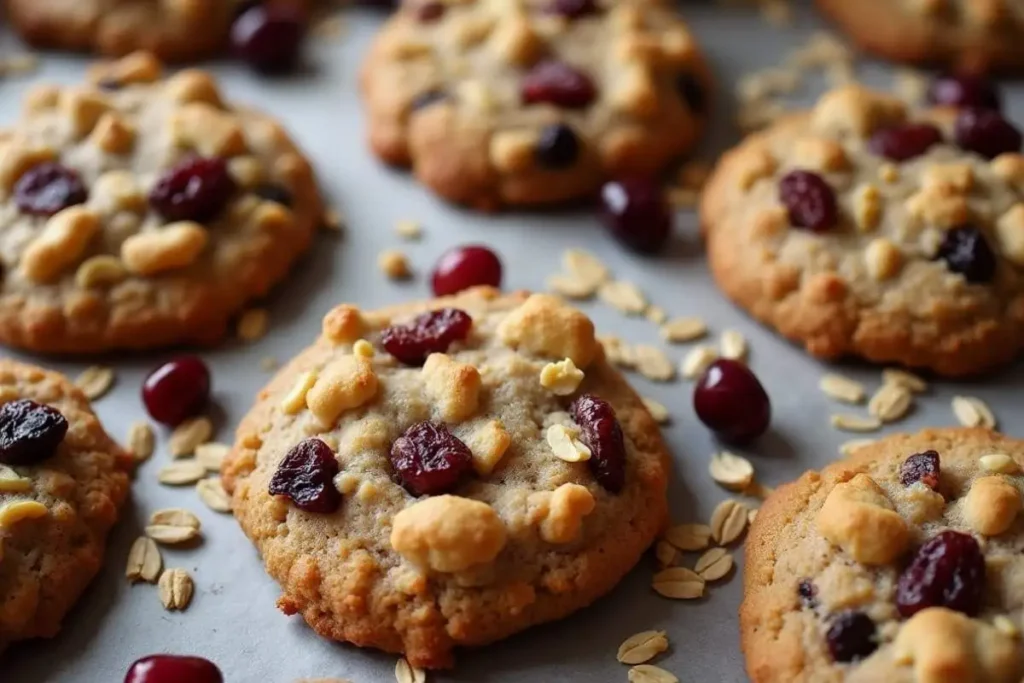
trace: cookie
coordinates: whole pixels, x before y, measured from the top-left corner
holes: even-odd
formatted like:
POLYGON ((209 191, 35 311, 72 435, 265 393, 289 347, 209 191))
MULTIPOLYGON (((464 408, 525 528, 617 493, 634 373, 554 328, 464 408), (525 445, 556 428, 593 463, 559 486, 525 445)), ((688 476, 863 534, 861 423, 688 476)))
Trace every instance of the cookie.
POLYGON ((657 427, 637 395, 605 359, 589 318, 550 295, 501 294, 483 287, 451 297, 372 312, 343 304, 327 314, 319 340, 286 366, 259 395, 255 406, 242 422, 223 470, 226 489, 233 492, 233 512, 284 592, 277 604, 287 614, 300 614, 322 636, 405 655, 414 667, 450 667, 455 647, 485 645, 537 624, 564 617, 609 592, 634 565, 666 523, 668 456, 657 427))
POLYGON ((107 435, 82 392, 62 375, 0 358, 0 582, 0 652, 13 641, 57 635, 63 618, 102 566, 106 536, 118 517, 118 511, 127 494, 131 457, 107 435))
POLYGON ((0 133, 0 342, 41 352, 72 353, 220 341, 232 316, 279 281, 309 244, 323 213, 311 166, 277 122, 255 111, 225 103, 212 75, 188 69, 161 80, 159 62, 149 53, 136 54, 95 68, 89 84, 63 87, 40 86, 28 93, 20 120, 0 133))
POLYGON ((713 173, 702 198, 701 215, 711 269, 721 289, 747 311, 823 359, 854 355, 879 363, 894 362, 951 376, 974 374, 997 367, 1015 357, 1024 342, 1024 166, 1020 133, 995 111, 947 108, 911 111, 896 99, 854 85, 827 92, 811 111, 793 114, 748 138, 724 156, 713 173))
POLYGON ((945 428, 888 438, 860 449, 853 456, 779 488, 760 509, 746 543, 745 596, 740 612, 742 640, 749 675, 754 683, 877 683, 947 683, 956 682, 1018 683, 1024 673, 1024 650, 1020 642, 1024 597, 1024 519, 1020 516, 1023 486, 1024 442, 980 429, 945 428))
POLYGON ((655 174, 695 144, 703 128, 711 98, 709 75, 694 38, 669 2, 655 1, 553 0, 442 3, 429 0, 410 0, 387 22, 370 50, 361 79, 369 126, 369 142, 376 154, 389 163, 411 167, 419 180, 446 199, 483 209, 559 202, 591 195, 608 176, 655 174))

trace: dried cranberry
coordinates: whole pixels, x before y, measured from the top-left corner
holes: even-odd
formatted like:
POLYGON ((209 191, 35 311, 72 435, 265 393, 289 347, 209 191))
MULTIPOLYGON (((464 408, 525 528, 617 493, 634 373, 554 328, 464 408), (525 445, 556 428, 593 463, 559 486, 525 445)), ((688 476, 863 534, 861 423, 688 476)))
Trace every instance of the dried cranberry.
POLYGON ((290 192, 282 186, 277 184, 266 183, 257 186, 253 191, 256 195, 265 200, 277 203, 288 208, 292 205, 293 198, 290 192))
POLYGON ((144 381, 142 388, 142 399, 150 416, 157 421, 170 426, 176 426, 188 418, 197 414, 206 406, 210 393, 210 373, 205 363, 197 356, 181 356, 161 365, 150 373, 144 381))
POLYGON ((417 111, 425 108, 433 104, 446 100, 449 97, 445 91, 437 89, 431 89, 416 96, 412 101, 410 105, 411 111, 417 111))
POLYGON ((881 129, 875 132, 868 142, 869 149, 874 153, 894 161, 905 161, 923 155, 932 147, 942 142, 943 138, 941 131, 934 125, 927 123, 908 123, 893 127, 881 129))
POLYGON ((931 607, 945 607, 973 617, 979 611, 985 586, 986 568, 984 557, 976 540, 970 535, 953 531, 944 531, 923 545, 911 563, 901 575, 898 582, 896 600, 899 613, 904 617, 909 618, 919 611, 931 607))
POLYGON ((802 579, 799 583, 797 589, 798 595, 803 606, 807 608, 813 609, 818 606, 817 593, 817 588, 811 580, 807 579, 802 579))
POLYGON ((927 95, 928 101, 934 105, 958 107, 973 107, 997 110, 1001 109, 1001 98, 997 84, 981 74, 959 73, 940 76, 931 83, 927 95))
POLYGON ((524 75, 521 84, 521 95, 523 102, 527 104, 546 103, 565 108, 582 108, 590 104, 596 96, 595 86, 588 76, 563 62, 553 60, 541 61, 524 75))
POLYGON ((34 166, 21 175, 14 187, 14 197, 19 210, 27 215, 50 216, 70 206, 83 203, 87 200, 87 191, 78 173, 62 164, 54 162, 44 162, 34 166))
POLYGON ((675 81, 676 92, 691 111, 698 114, 703 114, 707 112, 708 104, 708 97, 706 89, 702 81, 693 73, 685 72, 677 75, 675 81))
POLYGON ((933 450, 911 455, 902 463, 900 473, 900 480, 903 486, 908 487, 919 481, 934 491, 939 488, 940 467, 940 459, 938 453, 933 450))
POLYGON ((608 230, 625 245, 641 253, 655 253, 663 248, 671 236, 673 225, 673 214, 658 183, 647 178, 633 177, 607 181, 601 188, 601 217, 608 230))
POLYGON ((827 643, 834 661, 844 663, 854 662, 869 656, 877 649, 876 626, 872 619, 862 611, 848 610, 836 614, 832 619, 826 634, 827 643))
POLYGON ((944 261, 951 272, 961 274, 969 283, 988 283, 995 277, 997 266, 997 259, 987 240, 980 230, 972 226, 961 226, 946 231, 940 244, 936 257, 944 261))
POLYGON ((0 463, 7 465, 30 465, 39 463, 53 456, 66 435, 68 428, 68 422, 60 412, 53 408, 28 399, 21 399, 4 404, 0 409, 0 463))
POLYGON ((957 116, 954 129, 956 143, 963 149, 977 153, 988 159, 992 159, 1004 153, 1020 152, 1022 145, 1022 133, 997 111, 978 108, 961 109, 957 116))
POLYGON ((166 171, 158 180, 150 192, 149 198, 150 206, 169 221, 191 220, 201 222, 214 218, 227 204, 236 188, 225 161, 220 158, 206 158, 193 156, 185 159, 166 171))
POLYGON ((217 666, 208 660, 199 657, 168 655, 151 655, 138 660, 131 665, 123 683, 223 683, 223 677, 217 666))
POLYGON ((781 202, 787 209, 790 221, 795 226, 809 229, 815 232, 823 232, 835 226, 837 221, 837 204, 834 191, 822 177, 812 172, 796 170, 787 174, 781 179, 779 187, 779 197, 781 202))
POLYGON ((499 287, 502 279, 502 264, 497 255, 490 249, 481 245, 468 245, 450 249, 442 255, 434 269, 432 277, 432 285, 435 296, 447 296, 475 286, 486 286, 499 287))
POLYGON ((551 169, 562 169, 573 165, 579 156, 580 146, 579 138, 570 126, 563 124, 552 124, 542 129, 535 147, 536 157, 541 166, 551 169))
POLYGON ((308 512, 326 514, 335 512, 341 504, 342 496, 334 484, 334 477, 339 473, 339 466, 335 454, 327 444, 318 438, 307 438, 290 449, 279 464, 269 484, 269 494, 274 495, 282 495, 287 497, 300 509, 308 512))
POLYGON ((771 403, 766 391, 754 373, 743 363, 728 359, 719 359, 710 365, 696 385, 693 398, 695 411, 702 422, 724 440, 740 444, 753 440, 766 431, 771 420, 771 403))
POLYGON ((282 73, 290 70, 297 64, 309 17, 296 5, 292 3, 265 2, 254 6, 239 15, 231 27, 231 42, 236 55, 258 71, 265 73, 282 73))
POLYGON ((472 468, 472 456, 468 447, 450 432, 443 423, 422 422, 412 426, 391 445, 390 460, 400 483, 415 496, 443 494, 452 491, 472 468))
POLYGON ((467 337, 472 326, 472 318, 462 310, 451 308, 444 308, 419 315, 408 324, 388 327, 382 332, 381 343, 388 352, 403 364, 414 366, 422 365, 431 353, 444 353, 452 343, 463 340, 467 337))
POLYGON ((626 453, 623 433, 612 406, 602 399, 590 394, 583 394, 573 401, 570 407, 572 417, 582 430, 581 439, 591 452, 589 464, 596 479, 604 488, 613 493, 619 493, 625 485, 626 467, 626 453))
POLYGON ((446 5, 438 0, 423 0, 414 4, 412 9, 417 20, 421 22, 427 23, 435 21, 441 18, 444 14, 446 10, 446 5))
POLYGON ((598 13, 598 8, 595 0, 550 0, 547 10, 549 13, 556 14, 573 19, 589 14, 598 13))

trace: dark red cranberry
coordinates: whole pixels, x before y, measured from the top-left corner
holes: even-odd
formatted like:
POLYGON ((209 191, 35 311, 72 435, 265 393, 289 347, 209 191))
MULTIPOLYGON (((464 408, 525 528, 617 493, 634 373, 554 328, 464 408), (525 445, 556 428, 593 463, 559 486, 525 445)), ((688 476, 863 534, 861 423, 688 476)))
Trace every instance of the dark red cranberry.
POLYGON ((175 426, 202 411, 209 398, 211 386, 210 373, 205 363, 199 357, 190 355, 176 358, 158 367, 147 376, 142 387, 142 398, 148 412, 154 420, 170 426, 175 426))
POLYGON ((11 466, 36 464, 53 456, 66 435, 68 428, 68 422, 61 413, 52 407, 38 403, 29 399, 21 399, 4 404, 0 409, 0 463, 11 466))
POLYGON ((957 145, 963 149, 974 152, 988 159, 992 159, 1004 153, 1020 152, 1022 145, 1022 133, 997 111, 977 108, 965 108, 958 113, 955 123, 954 132, 957 145))
POLYGON ((957 107, 973 107, 996 110, 1001 109, 1001 97, 997 85, 991 80, 981 74, 961 73, 959 74, 946 74, 937 78, 931 83, 927 95, 928 101, 935 105, 957 107))
POLYGON ((237 17, 231 29, 231 42, 236 55, 258 71, 265 73, 281 73, 293 69, 298 61, 309 18, 296 4, 284 2, 266 2, 250 8, 237 17))
POLYGON ((588 106, 596 97, 596 89, 590 78, 585 74, 563 62, 552 60, 547 60, 538 63, 523 76, 521 83, 521 95, 523 102, 527 104, 546 103, 565 108, 580 108, 588 106))
POLYGON ((467 337, 472 326, 472 318, 462 310, 451 308, 444 308, 419 315, 408 324, 388 327, 382 332, 381 343, 388 352, 403 364, 414 366, 422 365, 431 353, 444 353, 452 343, 463 340, 467 337))
POLYGON ((970 535, 954 531, 944 531, 923 545, 911 563, 902 573, 898 581, 896 600, 899 613, 905 618, 909 618, 919 611, 931 607, 945 607, 974 617, 980 609, 985 586, 986 568, 984 557, 976 540, 970 535))
POLYGON ((342 503, 342 496, 334 484, 334 477, 339 473, 339 465, 334 452, 325 442, 317 438, 307 438, 290 449, 279 464, 269 484, 269 494, 287 496, 296 507, 307 512, 326 514, 334 513, 342 503))
POLYGON ((817 588, 810 579, 803 579, 798 583, 797 592, 802 605, 807 608, 812 609, 818 607, 817 592, 817 588))
POLYGON ((579 156, 580 146, 579 138, 569 125, 562 124, 552 124, 542 129, 536 145, 536 157, 541 166, 551 169, 562 169, 572 166, 579 156))
POLYGON ((438 20, 444 15, 446 8, 444 3, 437 0, 421 0, 414 4, 412 8, 415 16, 420 22, 428 23, 438 20))
POLYGON ((290 192, 281 185, 269 183, 265 183, 257 186, 253 192, 262 199, 276 203, 289 208, 292 204, 293 198, 290 192))
POLYGON ((432 277, 432 285, 435 296, 447 296, 472 287, 486 285, 494 287, 500 287, 502 276, 502 263, 496 254, 489 248, 479 245, 468 245, 454 248, 444 253, 436 264, 432 277))
POLYGON ((854 662, 870 656, 878 647, 876 635, 876 626, 872 619, 862 611, 848 610, 839 613, 832 617, 826 636, 828 646, 834 661, 844 663, 854 662))
POLYGON ((696 385, 693 398, 695 410, 701 421, 722 439, 739 444, 748 442, 762 435, 768 428, 771 417, 771 405, 770 400, 760 381, 744 363, 728 359, 719 359, 710 365, 696 385))
POLYGON ((911 455, 901 464, 900 479, 903 486, 908 487, 917 482, 921 482, 932 490, 938 490, 940 474, 940 459, 938 453, 933 450, 911 455))
POLYGON ((417 111, 438 103, 447 99, 448 95, 445 91, 437 89, 431 89, 416 96, 412 101, 410 107, 411 111, 417 111))
POLYGON ((836 226, 838 213, 835 193, 825 179, 813 172, 796 170, 790 172, 781 179, 779 187, 779 199, 788 211, 790 222, 797 227, 809 229, 815 232, 824 232, 836 226))
POLYGON ((124 683, 223 683, 224 679, 218 667, 210 661, 199 657, 168 655, 151 655, 138 660, 131 665, 124 679, 124 683))
POLYGON ((691 111, 698 114, 706 114, 708 107, 708 97, 706 89, 701 80, 694 74, 687 72, 678 74, 675 80, 676 92, 691 111))
POLYGON ((997 266, 997 259, 988 241, 980 230, 972 226, 961 226, 946 231, 937 253, 937 258, 942 259, 950 271, 961 274, 969 283, 988 283, 995 277, 997 266))
POLYGON ((15 202, 22 213, 40 216, 50 216, 70 206, 83 203, 87 200, 87 191, 78 173, 62 164, 54 162, 43 162, 29 169, 19 178, 14 187, 15 202))
POLYGON ((214 218, 226 205, 235 191, 236 186, 223 159, 192 156, 185 159, 166 171, 158 180, 150 192, 149 199, 151 207, 169 221, 191 220, 201 222, 214 218))
POLYGON ((570 407, 570 412, 574 420, 582 430, 581 441, 592 451, 588 463, 597 481, 607 490, 613 493, 619 493, 625 485, 626 467, 626 453, 623 432, 611 405, 599 397, 589 394, 583 394, 573 401, 570 407))
POLYGON ((599 12, 595 0, 550 0, 547 10, 549 13, 556 14, 572 19, 599 12))
POLYGON ((671 236, 673 225, 673 214, 659 184, 647 178, 635 177, 607 181, 601 188, 601 214, 604 224, 617 239, 629 247, 641 253, 655 253, 663 248, 671 236))
POLYGON ((927 123, 908 123, 893 127, 881 129, 875 132, 868 142, 869 149, 875 154, 896 161, 905 161, 923 155, 932 147, 943 142, 942 132, 934 125, 927 123))
POLYGON ((454 490, 472 468, 472 456, 468 447, 450 432, 443 423, 422 422, 412 426, 391 445, 390 460, 400 482, 411 493, 417 496, 442 494, 454 490))

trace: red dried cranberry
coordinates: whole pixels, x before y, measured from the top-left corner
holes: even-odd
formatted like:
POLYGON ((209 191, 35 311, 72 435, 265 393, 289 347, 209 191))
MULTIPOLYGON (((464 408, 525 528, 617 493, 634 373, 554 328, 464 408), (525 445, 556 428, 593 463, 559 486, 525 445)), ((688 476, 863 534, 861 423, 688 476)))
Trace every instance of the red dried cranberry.
POLYGON ((29 399, 21 399, 4 404, 0 409, 0 463, 11 466, 36 464, 53 456, 66 435, 68 428, 68 422, 61 413, 52 407, 38 403, 29 399))
POLYGON ((334 484, 334 477, 339 473, 339 466, 334 451, 323 441, 317 438, 307 438, 290 449, 279 464, 269 484, 269 494, 287 496, 296 507, 307 512, 326 514, 336 512, 342 501, 342 496, 334 484))
POLYGON ((973 107, 997 110, 1001 109, 1001 98, 997 84, 981 74, 961 73, 959 74, 946 74, 937 78, 931 83, 927 95, 928 101, 934 105, 958 107, 973 107))
POLYGON ((814 609, 818 606, 817 593, 817 588, 810 579, 802 579, 798 585, 797 592, 803 606, 810 609, 814 609))
POLYGON ((834 661, 844 663, 854 662, 869 656, 877 649, 876 628, 875 624, 871 618, 863 612, 852 610, 848 610, 836 614, 831 620, 826 636, 828 646, 834 661))
POLYGON ((253 191, 256 195, 265 200, 277 203, 288 208, 292 205, 293 198, 290 192, 281 185, 269 183, 259 184, 253 191))
POLYGON ((936 257, 944 261, 951 272, 961 274, 969 283, 988 283, 994 278, 997 270, 997 259, 987 240, 980 230, 972 226, 961 226, 946 231, 940 244, 936 257))
POLYGON ((933 490, 938 490, 940 473, 940 459, 938 453, 933 450, 911 455, 902 463, 900 473, 900 480, 903 486, 908 487, 919 481, 933 490))
POLYGON ((781 202, 787 209, 790 221, 794 226, 809 229, 815 232, 823 232, 835 226, 837 221, 837 204, 834 191, 822 177, 812 172, 796 170, 787 174, 781 179, 779 187, 779 197, 781 202))
POLYGON ((205 407, 210 395, 210 373, 205 363, 198 357, 189 355, 176 358, 160 366, 151 372, 144 381, 142 388, 142 398, 148 412, 154 420, 170 426, 176 426, 188 418, 197 414, 205 407))
POLYGON ((521 84, 521 95, 523 102, 527 104, 546 103, 565 108, 580 108, 588 106, 596 96, 596 89, 590 78, 585 74, 563 62, 553 60, 541 61, 524 75, 521 84))
POLYGON ((762 435, 768 428, 771 417, 771 405, 769 397, 759 380, 747 366, 740 362, 728 359, 719 359, 710 365, 696 385, 693 398, 695 411, 702 422, 722 439, 739 444, 748 442, 762 435))
POLYGON ((400 482, 411 493, 417 496, 442 494, 452 491, 472 468, 472 456, 468 447, 450 432, 443 423, 422 422, 412 426, 391 445, 390 460, 400 482))
POLYGON ((956 143, 963 149, 974 152, 988 159, 992 159, 1004 153, 1020 152, 1022 145, 1022 133, 997 111, 977 108, 967 108, 960 111, 957 116, 954 129, 956 143))
POLYGON ((579 156, 580 144, 578 137, 570 126, 563 124, 552 124, 542 129, 535 147, 536 157, 541 166, 551 169, 562 169, 572 166, 579 156))
POLYGON ((601 217, 608 230, 623 244, 641 253, 655 253, 663 248, 671 236, 673 225, 673 214, 659 185, 651 179, 634 177, 607 181, 601 188, 601 217))
POLYGON ((87 200, 87 191, 78 173, 62 164, 54 162, 44 162, 34 166, 21 175, 14 187, 15 202, 22 213, 41 216, 50 216, 70 206, 83 203, 87 200))
POLYGON ((676 92, 691 111, 698 114, 706 114, 708 107, 708 98, 706 89, 702 81, 693 73, 685 72, 677 75, 675 81, 676 92))
POLYGON ((237 188, 229 172, 225 161, 220 158, 206 158, 193 156, 185 159, 166 171, 158 180, 150 192, 149 198, 150 206, 169 221, 191 220, 201 222, 214 218, 226 205, 237 188))
POLYGON ((468 245, 450 249, 442 255, 434 269, 432 277, 433 293, 438 296, 447 296, 472 287, 485 285, 500 287, 502 276, 502 264, 497 255, 490 249, 481 245, 468 245))
POLYGON ((625 485, 626 467, 626 453, 623 433, 612 406, 602 399, 590 394, 583 394, 573 401, 570 407, 570 412, 574 420, 582 430, 581 441, 591 450, 591 457, 588 462, 597 481, 607 490, 613 493, 619 493, 625 485))
POLYGON ((976 615, 980 608, 985 586, 986 568, 984 557, 976 540, 970 535, 953 531, 944 531, 923 545, 911 563, 901 575, 898 582, 896 600, 899 613, 905 618, 909 618, 921 610, 931 607, 944 607, 972 616, 976 615))
POLYGON ((124 679, 124 683, 223 683, 223 677, 217 666, 208 660, 199 657, 168 655, 151 655, 138 660, 131 665, 124 679))
POLYGON ((431 353, 444 353, 452 343, 463 340, 467 337, 472 326, 472 318, 462 310, 451 308, 444 308, 419 315, 408 324, 388 327, 382 332, 381 343, 390 354, 404 364, 412 366, 422 365, 431 353))
POLYGON ((933 146, 941 143, 943 139, 941 131, 934 125, 927 123, 907 123, 898 126, 882 129, 875 132, 868 142, 869 149, 874 153, 894 161, 905 161, 923 155, 933 146))
POLYGON ((297 64, 309 17, 294 3, 265 2, 254 6, 239 15, 231 28, 231 42, 236 55, 258 71, 265 73, 282 73, 290 70, 297 64))
POLYGON ((550 0, 547 10, 549 13, 556 14, 572 19, 599 12, 595 0, 550 0))

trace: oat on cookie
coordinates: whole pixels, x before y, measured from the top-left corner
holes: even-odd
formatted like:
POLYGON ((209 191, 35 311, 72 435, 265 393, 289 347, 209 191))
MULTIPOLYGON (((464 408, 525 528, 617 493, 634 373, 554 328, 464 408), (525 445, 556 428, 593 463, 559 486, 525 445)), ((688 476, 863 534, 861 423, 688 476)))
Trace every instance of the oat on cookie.
POLYGON ((403 654, 415 668, 452 666, 454 647, 484 645, 536 624, 564 617, 612 589, 649 546, 666 521, 667 454, 656 425, 640 399, 605 359, 588 317, 548 295, 501 295, 491 289, 475 289, 455 296, 375 312, 340 305, 325 317, 322 337, 290 363, 259 395, 255 406, 239 427, 235 446, 223 465, 224 484, 233 494, 233 512, 264 558, 267 570, 283 586, 279 606, 286 614, 300 614, 322 636, 403 654))
POLYGON ((482 208, 557 202, 587 196, 609 175, 653 174, 694 145, 702 130, 710 100, 710 77, 693 37, 670 3, 659 0, 524 0, 477 0, 455 3, 409 0, 382 29, 363 68, 362 86, 369 122, 370 147, 386 162, 411 166, 420 181, 449 200, 482 208))
POLYGON ((186 342, 213 343, 224 337, 230 318, 282 278, 310 241, 323 210, 310 166, 278 123, 259 113, 224 102, 214 78, 205 72, 187 69, 162 80, 160 63, 149 53, 138 53, 94 68, 89 84, 63 87, 39 85, 28 94, 20 120, 0 134, 0 342, 37 351, 61 353, 94 352, 117 348, 146 348, 186 342))
POLYGON ((701 208, 711 267, 721 289, 750 313, 822 358, 856 355, 875 362, 896 362, 952 376, 978 373, 1010 361, 1024 344, 1024 167, 1020 132, 996 111, 971 108, 909 111, 900 101, 855 85, 827 92, 811 111, 795 114, 750 137, 723 157, 706 189, 701 208))
POLYGON ((127 495, 131 457, 106 434, 84 394, 62 375, 0 358, 0 652, 13 641, 57 635, 63 618, 101 567, 107 533, 117 519, 119 507, 127 495))

